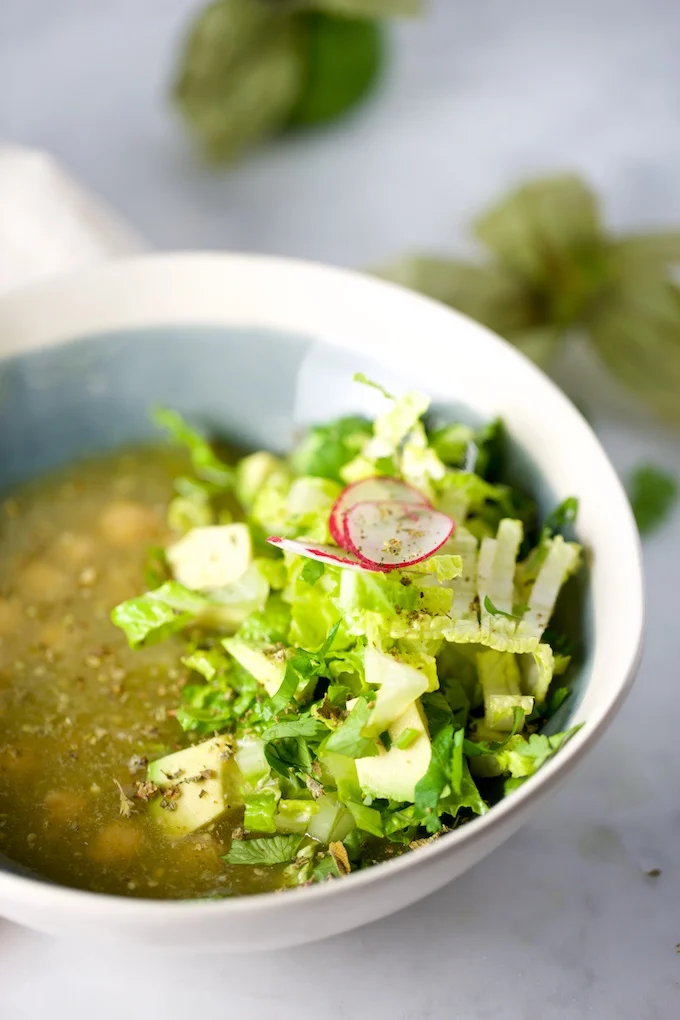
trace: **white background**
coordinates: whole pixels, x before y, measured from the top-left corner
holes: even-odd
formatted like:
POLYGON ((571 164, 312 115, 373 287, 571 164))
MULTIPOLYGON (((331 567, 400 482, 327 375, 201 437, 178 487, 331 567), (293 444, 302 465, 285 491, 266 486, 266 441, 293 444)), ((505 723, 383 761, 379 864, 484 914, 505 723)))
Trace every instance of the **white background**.
MULTIPOLYGON (((680 224, 680 7, 675 0, 573 0, 569 5, 543 0, 432 0, 429 20, 397 27, 392 65, 379 95, 364 110, 328 133, 274 143, 225 175, 202 169, 164 98, 174 52, 192 2, 186 0, 0 0, 0 137, 49 148, 87 185, 100 193, 156 247, 228 248, 300 255, 348 265, 371 265, 413 248, 452 251, 466 245, 465 222, 503 187, 531 173, 574 166, 604 194, 607 219, 616 227, 680 224)), ((603 742, 541 816, 481 865, 435 896, 391 919, 315 946, 254 957, 164 958, 152 955, 115 957, 45 938, 0 921, 0 1017, 4 1020, 176 1019, 197 1015, 288 1020, 318 1012, 330 1018, 485 1020, 667 1020, 680 1015, 680 716, 680 516, 644 546, 650 599, 647 650, 638 685, 603 742)), ((679 436, 641 421, 574 354, 562 370, 569 389, 589 406, 605 444, 621 473, 649 458, 680 473, 679 436)))

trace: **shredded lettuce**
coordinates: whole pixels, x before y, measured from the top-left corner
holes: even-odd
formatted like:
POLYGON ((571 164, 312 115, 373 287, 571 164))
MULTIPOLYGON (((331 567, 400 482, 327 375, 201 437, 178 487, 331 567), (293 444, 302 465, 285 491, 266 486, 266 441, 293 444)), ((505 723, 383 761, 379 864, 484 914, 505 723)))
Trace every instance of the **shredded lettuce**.
MULTIPOLYGON (((308 429, 286 460, 261 450, 247 455, 233 467, 223 462, 211 444, 174 412, 160 410, 155 419, 189 450, 193 470, 177 479, 168 519, 177 536, 175 554, 153 549, 148 592, 115 608, 112 617, 135 649, 175 635, 189 680, 182 689, 176 720, 191 742, 224 733, 234 750, 245 839, 234 839, 225 860, 231 865, 279 866, 281 884, 296 885, 333 878, 484 814, 501 793, 510 794, 565 744, 575 729, 550 736, 539 731, 570 694, 568 669, 575 633, 550 621, 565 582, 580 568, 580 547, 572 539, 578 501, 566 500, 539 526, 535 501, 504 481, 505 433, 499 421, 477 430, 463 423, 431 422, 428 398, 414 390, 398 398, 362 377, 382 394, 387 406, 374 422, 353 415, 308 429), (388 572, 349 569, 282 551, 265 542, 270 534, 330 544, 329 515, 346 483, 375 475, 391 475, 408 483, 456 523, 451 539, 422 563, 388 572), (201 531, 232 520, 249 554, 238 577, 220 588, 203 583, 200 569, 194 591, 167 576, 186 577, 187 563, 177 564, 176 550, 200 549, 201 531)), ((198 552, 188 567, 200 567, 198 552)))
POLYGON ((234 469, 219 458, 206 438, 194 429, 176 412, 163 407, 157 407, 153 413, 154 423, 160 428, 166 430, 174 441, 188 448, 194 470, 199 479, 213 484, 221 489, 230 489, 234 483, 234 469))
POLYGON ((516 656, 512 653, 489 649, 477 654, 477 665, 484 698, 485 722, 488 727, 500 731, 511 731, 515 725, 515 710, 519 711, 523 716, 530 715, 534 705, 534 698, 520 693, 520 671, 516 656))

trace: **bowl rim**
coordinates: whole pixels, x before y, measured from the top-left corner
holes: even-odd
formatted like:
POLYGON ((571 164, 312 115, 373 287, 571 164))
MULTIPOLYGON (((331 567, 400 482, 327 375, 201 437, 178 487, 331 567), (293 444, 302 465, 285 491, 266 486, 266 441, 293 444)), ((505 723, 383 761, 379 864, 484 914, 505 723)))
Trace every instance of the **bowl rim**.
MULTIPOLYGON (((185 316, 174 312, 168 321, 158 309, 153 315, 124 301, 115 307, 98 303, 99 291, 119 286, 129 300, 133 280, 143 286, 148 276, 157 284, 166 272, 201 276, 209 267, 227 275, 241 272, 275 279, 285 274, 338 288, 338 294, 353 290, 360 296, 370 291, 387 302, 410 304, 415 313, 444 316, 499 354, 521 363, 521 372, 550 392, 550 396, 599 453, 612 475, 609 480, 620 497, 618 510, 626 530, 632 582, 628 596, 635 626, 628 633, 629 655, 619 683, 598 716, 576 733, 558 753, 522 786, 483 815, 419 849, 334 881, 289 890, 297 904, 327 903, 344 895, 343 891, 389 881, 424 863, 446 855, 462 844, 472 847, 503 826, 507 819, 551 791, 579 764, 586 752, 596 744, 622 704, 632 684, 641 657, 644 626, 644 588, 641 543, 625 491, 595 433, 566 395, 523 354, 485 327, 457 311, 400 286, 353 270, 308 261, 274 256, 218 252, 171 252, 131 256, 29 285, 0 297, 0 334, 11 338, 0 350, 0 360, 43 347, 119 329, 200 324, 196 312, 185 316), (32 337, 27 346, 13 343, 11 328, 16 319, 32 337), (69 316, 73 314, 80 325, 75 331, 69 316), (76 312, 79 296, 83 296, 83 308, 76 312)), ((169 922, 176 919, 280 913, 291 903, 290 896, 277 892, 218 899, 157 900, 95 892, 58 884, 36 876, 0 871, 0 900, 78 912, 81 916, 103 912, 112 920, 169 922)), ((224 318, 212 314, 203 322, 226 326, 224 318)))

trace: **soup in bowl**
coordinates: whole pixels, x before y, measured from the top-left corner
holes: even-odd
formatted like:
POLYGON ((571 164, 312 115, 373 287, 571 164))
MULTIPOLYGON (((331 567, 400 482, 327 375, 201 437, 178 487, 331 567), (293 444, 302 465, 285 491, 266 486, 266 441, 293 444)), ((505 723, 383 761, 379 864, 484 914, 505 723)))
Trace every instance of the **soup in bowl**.
POLYGON ((642 620, 639 548, 626 498, 595 436, 564 396, 517 352, 471 321, 398 288, 341 271, 276 260, 222 256, 161 256, 126 262, 7 299, 1 309, 0 456, 2 491, 0 621, 0 851, 0 903, 6 916, 52 931, 243 949, 289 944, 342 930, 402 907, 454 877, 512 833, 598 735, 623 696, 637 661, 642 620))

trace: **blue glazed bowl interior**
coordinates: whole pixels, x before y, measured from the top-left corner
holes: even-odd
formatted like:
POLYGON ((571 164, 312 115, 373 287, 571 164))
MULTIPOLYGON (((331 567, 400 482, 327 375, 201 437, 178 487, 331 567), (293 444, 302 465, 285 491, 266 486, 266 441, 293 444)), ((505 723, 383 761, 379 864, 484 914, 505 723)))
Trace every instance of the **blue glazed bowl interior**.
MULTIPOLYGON (((241 447, 287 451, 299 426, 300 377, 304 377, 320 419, 363 410, 363 387, 353 386, 350 378, 358 369, 385 383, 408 388, 409 379, 399 379, 352 353, 323 347, 311 338, 257 329, 214 327, 165 327, 100 334, 0 360, 0 494, 4 494, 29 478, 72 461, 123 445, 158 438, 148 413, 155 403, 170 406, 211 432, 218 433, 241 447)), ((530 456, 510 442, 509 479, 519 483, 535 497, 543 514, 553 509, 555 499, 530 456)), ((584 651, 577 676, 572 679, 574 694, 552 719, 549 729, 559 730, 567 726, 589 677, 593 617, 587 592, 581 606, 584 651)), ((478 421, 477 416, 455 399, 445 407, 434 408, 451 419, 478 421)))

